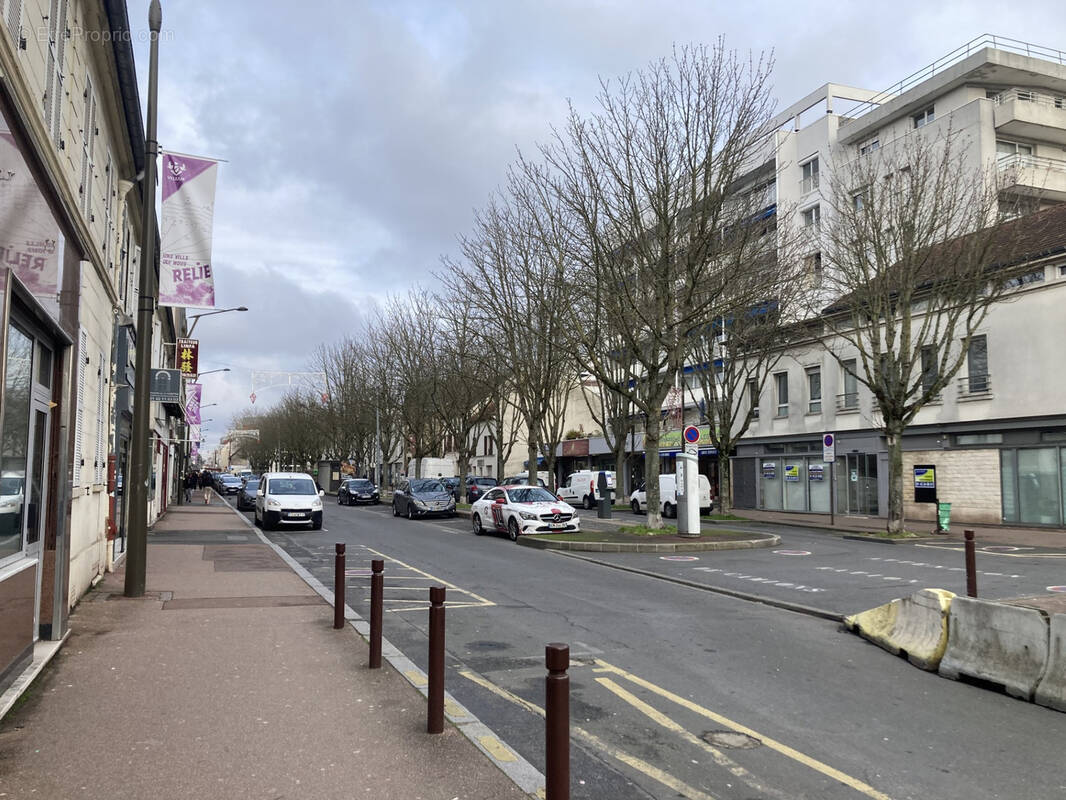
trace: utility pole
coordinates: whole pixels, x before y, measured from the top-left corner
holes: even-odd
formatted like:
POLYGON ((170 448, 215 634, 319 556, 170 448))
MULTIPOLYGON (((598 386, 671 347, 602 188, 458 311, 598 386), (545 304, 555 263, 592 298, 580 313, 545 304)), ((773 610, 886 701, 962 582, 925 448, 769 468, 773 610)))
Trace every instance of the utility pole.
POLYGON ((153 323, 157 291, 155 269, 156 247, 155 214, 156 168, 158 152, 157 132, 158 48, 162 16, 159 0, 151 0, 149 12, 150 44, 149 79, 147 105, 145 170, 142 197, 142 233, 143 241, 139 274, 139 295, 135 368, 135 382, 128 492, 128 536, 124 593, 127 598, 144 596, 146 577, 147 503, 152 461, 149 436, 150 410, 150 378, 153 323))
POLYGON ((375 485, 380 488, 381 484, 381 462, 382 458, 380 440, 380 409, 376 407, 375 414, 376 431, 375 446, 375 485))

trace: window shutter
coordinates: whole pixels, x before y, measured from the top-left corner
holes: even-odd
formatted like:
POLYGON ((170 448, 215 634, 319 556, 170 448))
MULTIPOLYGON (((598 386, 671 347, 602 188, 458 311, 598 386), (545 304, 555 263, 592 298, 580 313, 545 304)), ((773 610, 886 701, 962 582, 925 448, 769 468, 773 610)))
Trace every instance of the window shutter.
POLYGON ((80 487, 82 478, 81 469, 83 457, 82 442, 84 414, 86 371, 86 357, 88 345, 87 332, 82 328, 79 332, 79 346, 77 354, 77 396, 75 418, 73 469, 72 483, 75 488, 80 487))
POLYGON ((94 484, 99 485, 104 483, 104 477, 106 469, 106 447, 108 436, 108 431, 106 421, 106 415, 107 365, 104 358, 104 354, 100 352, 98 376, 96 444, 94 463, 94 484))
POLYGON ((21 35, 21 18, 22 14, 23 0, 8 0, 6 10, 6 22, 17 48, 21 35))

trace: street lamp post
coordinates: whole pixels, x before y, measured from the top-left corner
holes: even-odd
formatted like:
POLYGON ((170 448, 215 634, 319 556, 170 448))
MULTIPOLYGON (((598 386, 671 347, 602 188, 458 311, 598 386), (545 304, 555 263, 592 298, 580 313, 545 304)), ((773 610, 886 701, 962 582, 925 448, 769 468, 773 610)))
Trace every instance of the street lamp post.
POLYGON ((145 173, 142 196, 142 219, 141 232, 143 239, 139 269, 140 296, 138 306, 134 402, 128 487, 129 517, 124 595, 128 597, 142 597, 145 591, 147 531, 147 504, 151 465, 149 446, 151 343, 157 291, 155 271, 156 247, 155 216, 156 164, 158 155, 157 117, 159 37, 162 20, 160 0, 151 0, 149 11, 150 49, 145 148, 145 173))
POLYGON ((232 308, 216 310, 188 316, 186 320, 192 320, 192 324, 188 330, 188 336, 191 337, 193 330, 201 317, 231 312, 244 312, 249 311, 247 307, 241 306, 232 308))

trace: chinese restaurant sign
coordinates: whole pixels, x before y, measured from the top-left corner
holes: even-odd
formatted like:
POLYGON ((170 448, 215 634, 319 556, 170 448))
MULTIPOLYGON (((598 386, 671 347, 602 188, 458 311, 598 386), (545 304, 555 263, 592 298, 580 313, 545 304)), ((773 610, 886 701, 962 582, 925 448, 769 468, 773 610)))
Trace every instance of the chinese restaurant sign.
POLYGON ((198 373, 198 340, 190 339, 179 339, 176 344, 178 365, 183 378, 195 379, 198 373))

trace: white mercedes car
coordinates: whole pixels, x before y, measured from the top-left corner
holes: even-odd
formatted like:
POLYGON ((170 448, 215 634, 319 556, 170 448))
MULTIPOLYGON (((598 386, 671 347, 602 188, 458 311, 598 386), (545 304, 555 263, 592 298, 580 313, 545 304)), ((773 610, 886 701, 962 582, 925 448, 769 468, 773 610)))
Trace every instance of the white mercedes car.
POLYGON ((572 533, 580 531, 580 521, 575 509, 543 488, 524 485, 508 485, 492 488, 471 505, 471 517, 474 534, 481 535, 487 531, 505 531, 513 542, 521 535, 543 533, 572 533))

